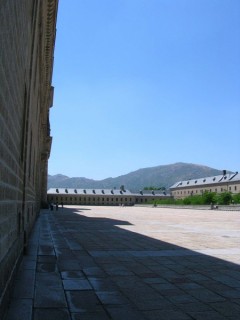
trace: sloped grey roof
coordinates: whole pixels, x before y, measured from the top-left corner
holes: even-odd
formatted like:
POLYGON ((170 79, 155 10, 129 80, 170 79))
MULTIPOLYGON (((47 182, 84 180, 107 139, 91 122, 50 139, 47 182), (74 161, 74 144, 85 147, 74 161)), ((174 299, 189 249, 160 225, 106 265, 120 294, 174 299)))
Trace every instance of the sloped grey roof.
POLYGON ((61 194, 84 195, 117 195, 121 196, 128 195, 132 195, 130 191, 129 190, 125 190, 125 192, 124 192, 119 189, 82 189, 64 188, 51 188, 46 192, 49 194, 61 194))
POLYGON ((237 171, 236 173, 229 173, 225 175, 219 175, 208 177, 203 178, 193 179, 182 181, 177 182, 173 185, 170 188, 170 189, 179 188, 200 186, 216 184, 229 182, 236 181, 240 181, 240 175, 237 171))
POLYGON ((154 194, 153 195, 152 191, 144 190, 143 190, 141 195, 140 191, 137 193, 133 193, 128 190, 124 190, 126 191, 124 192, 119 189, 83 189, 63 188, 50 188, 47 192, 48 194, 71 195, 79 195, 83 196, 96 195, 106 195, 111 196, 115 195, 120 196, 127 196, 125 195, 132 196, 169 196, 169 194, 164 194, 158 190, 154 190, 154 194))

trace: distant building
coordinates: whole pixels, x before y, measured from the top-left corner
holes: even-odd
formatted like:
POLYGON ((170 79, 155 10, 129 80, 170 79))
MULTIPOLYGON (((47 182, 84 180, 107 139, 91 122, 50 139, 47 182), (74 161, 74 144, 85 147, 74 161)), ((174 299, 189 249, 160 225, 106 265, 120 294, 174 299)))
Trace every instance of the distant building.
POLYGON ((26 1, 18 0, 2 0, 0 4, 0 319, 3 319, 3 314, 7 305, 11 286, 25 248, 27 243, 27 239, 41 207, 47 204, 47 182, 48 160, 50 152, 52 139, 50 135, 49 109, 52 105, 53 97, 52 76, 54 47, 56 30, 57 0, 30 0, 26 1))
POLYGON ((224 170, 222 175, 218 175, 209 177, 180 181, 176 183, 170 187, 171 195, 176 199, 180 199, 185 198, 192 195, 202 195, 205 191, 218 193, 229 192, 235 194, 240 193, 240 175, 238 172, 234 173, 228 173, 224 170))
POLYGON ((137 204, 142 204, 147 203, 153 200, 165 199, 171 196, 163 193, 159 193, 159 191, 141 191, 138 193, 132 193, 128 190, 112 189, 82 189, 60 188, 50 188, 47 193, 47 198, 49 203, 59 203, 63 202, 64 204, 73 205, 95 205, 102 206, 100 205, 109 206, 116 206, 120 205, 131 206, 137 204))

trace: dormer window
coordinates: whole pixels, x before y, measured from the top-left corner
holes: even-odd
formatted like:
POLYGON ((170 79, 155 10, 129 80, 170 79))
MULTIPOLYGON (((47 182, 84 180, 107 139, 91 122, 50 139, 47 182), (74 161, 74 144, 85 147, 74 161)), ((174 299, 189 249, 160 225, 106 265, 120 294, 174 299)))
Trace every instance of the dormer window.
POLYGON ((74 191, 77 195, 77 189, 74 189, 74 191))
POLYGON ((59 189, 56 189, 56 193, 59 193, 59 189))
POLYGON ((65 193, 68 193, 68 189, 65 189, 65 193))

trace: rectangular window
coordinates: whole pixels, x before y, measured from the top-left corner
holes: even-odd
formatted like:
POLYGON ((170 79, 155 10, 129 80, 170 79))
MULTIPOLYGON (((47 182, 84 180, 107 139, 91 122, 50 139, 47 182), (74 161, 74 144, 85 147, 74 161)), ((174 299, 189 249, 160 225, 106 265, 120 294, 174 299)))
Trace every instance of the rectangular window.
POLYGON ((237 190, 237 186, 234 186, 234 190, 236 191, 237 190))

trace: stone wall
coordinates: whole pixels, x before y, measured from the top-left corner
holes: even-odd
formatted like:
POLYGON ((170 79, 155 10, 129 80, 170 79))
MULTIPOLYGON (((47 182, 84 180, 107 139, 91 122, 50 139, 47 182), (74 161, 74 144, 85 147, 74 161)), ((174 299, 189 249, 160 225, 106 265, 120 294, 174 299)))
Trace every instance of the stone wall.
POLYGON ((40 207, 46 203, 47 163, 51 147, 51 142, 49 122, 49 109, 52 105, 53 91, 51 84, 55 36, 57 5, 57 0, 0 0, 0 7, 0 319, 8 300, 11 283, 25 247, 29 233, 39 212, 40 207))

